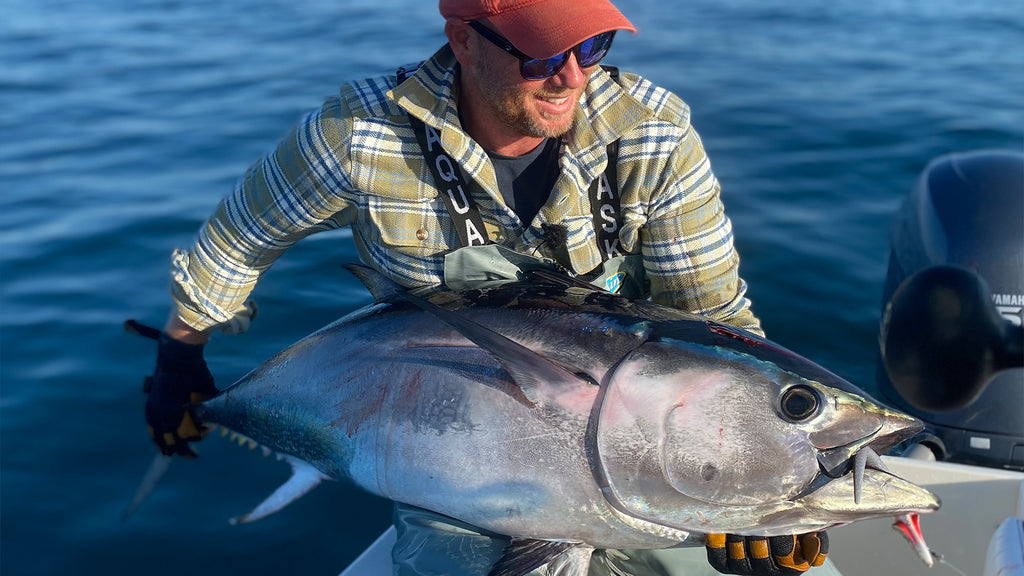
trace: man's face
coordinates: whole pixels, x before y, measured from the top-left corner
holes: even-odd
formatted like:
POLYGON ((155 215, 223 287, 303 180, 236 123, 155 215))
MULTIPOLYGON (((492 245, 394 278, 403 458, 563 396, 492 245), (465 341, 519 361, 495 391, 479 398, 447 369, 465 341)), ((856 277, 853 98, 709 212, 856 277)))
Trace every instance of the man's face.
POLYGON ((519 71, 519 61, 476 34, 475 51, 480 55, 464 73, 480 95, 483 104, 496 122, 500 122, 506 128, 522 136, 540 138, 561 136, 571 127, 575 109, 591 72, 595 68, 580 69, 573 55, 558 74, 544 80, 524 80, 519 71))

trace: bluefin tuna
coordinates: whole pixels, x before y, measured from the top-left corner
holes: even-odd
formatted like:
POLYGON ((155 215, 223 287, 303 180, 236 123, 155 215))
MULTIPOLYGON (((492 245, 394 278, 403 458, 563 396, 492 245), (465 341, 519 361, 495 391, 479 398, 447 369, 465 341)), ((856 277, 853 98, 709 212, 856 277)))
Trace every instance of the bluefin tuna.
POLYGON ((368 267, 349 266, 373 293, 376 301, 288 347, 196 410, 201 420, 232 431, 291 462, 293 477, 239 522, 253 521, 280 509, 325 479, 346 480, 373 494, 440 513, 512 538, 579 544, 572 554, 586 562, 579 549, 647 549, 702 543, 704 533, 779 535, 820 530, 863 519, 931 512, 940 506, 934 494, 887 472, 876 457, 922 430, 920 421, 879 404, 850 383, 798 355, 745 331, 647 301, 631 300, 544 274, 529 281, 461 292, 438 288, 405 291, 368 267))

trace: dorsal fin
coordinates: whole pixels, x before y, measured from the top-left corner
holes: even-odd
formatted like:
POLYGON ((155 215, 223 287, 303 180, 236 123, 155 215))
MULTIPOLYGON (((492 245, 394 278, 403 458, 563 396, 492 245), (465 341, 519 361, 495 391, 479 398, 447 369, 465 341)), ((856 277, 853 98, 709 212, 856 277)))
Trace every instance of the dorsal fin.
POLYGON ((601 288, 583 280, 575 277, 549 269, 540 268, 523 271, 527 280, 530 280, 560 286, 567 288, 573 287, 591 290, 597 292, 605 292, 601 288))
POLYGON ((501 558, 491 569, 487 576, 523 576, 539 567, 559 559, 558 566, 558 573, 586 575, 591 549, 576 542, 551 541, 532 539, 513 539, 505 549, 501 558), (586 554, 572 554, 573 549, 580 547, 579 551, 586 554))
POLYGON ((364 265, 352 263, 348 263, 343 266, 358 278, 370 292, 374 299, 375 303, 379 303, 390 300, 398 296, 399 292, 403 290, 399 285, 376 270, 370 267, 364 265))

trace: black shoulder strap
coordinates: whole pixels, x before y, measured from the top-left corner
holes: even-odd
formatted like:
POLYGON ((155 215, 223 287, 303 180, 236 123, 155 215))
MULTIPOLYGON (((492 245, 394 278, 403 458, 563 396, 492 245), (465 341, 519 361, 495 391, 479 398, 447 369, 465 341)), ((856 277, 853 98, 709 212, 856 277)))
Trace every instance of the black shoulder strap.
MULTIPOLYGON (((603 261, 626 254, 619 241, 618 234, 623 224, 618 187, 617 170, 619 143, 617 139, 607 146, 607 163, 605 171, 591 185, 589 194, 594 227, 603 261)), ((618 84, 619 78, 619 71, 617 67, 611 66, 601 66, 618 84)))
POLYGON ((623 224, 617 178, 618 140, 608 144, 607 150, 608 162, 605 170, 590 186, 589 195, 594 227, 603 261, 626 254, 620 243, 618 234, 623 224))
MULTIPOLYGON (((452 220, 462 246, 484 245, 492 243, 483 224, 480 212, 471 194, 467 192, 468 186, 458 164, 440 147, 440 137, 435 129, 409 113, 408 117, 426 162, 432 174, 440 196, 452 220)), ((397 83, 401 84, 418 68, 419 64, 411 66, 403 66, 396 71, 397 83)))
POLYGON ((396 71, 396 76, 397 80, 396 84, 401 84, 419 68, 423 64, 423 60, 419 62, 400 66, 396 71))

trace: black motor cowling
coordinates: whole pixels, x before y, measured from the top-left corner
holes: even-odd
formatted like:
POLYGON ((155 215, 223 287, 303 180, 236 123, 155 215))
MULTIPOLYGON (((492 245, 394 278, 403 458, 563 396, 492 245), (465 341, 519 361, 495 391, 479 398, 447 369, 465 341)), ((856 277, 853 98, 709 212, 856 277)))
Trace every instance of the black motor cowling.
POLYGON ((923 419, 929 425, 929 446, 948 461, 1024 470, 1024 288, 1024 153, 986 151, 944 156, 930 163, 899 211, 892 233, 889 267, 883 300, 878 380, 881 396, 890 403, 923 419))

